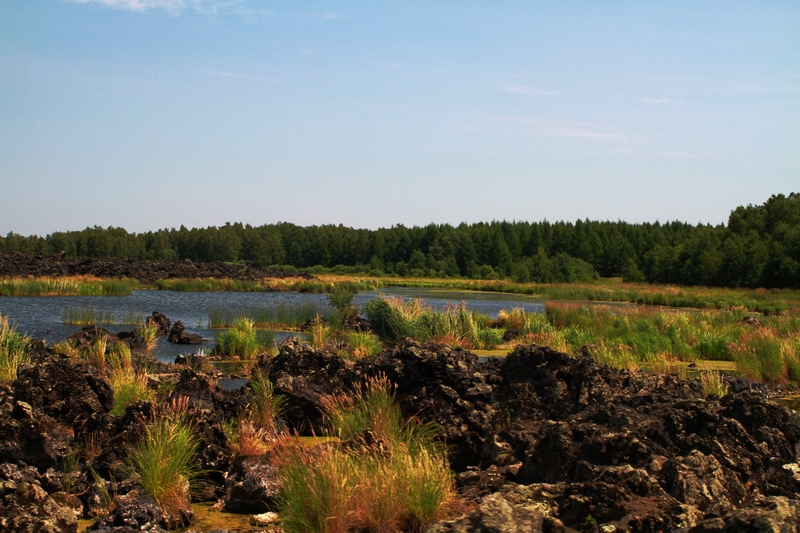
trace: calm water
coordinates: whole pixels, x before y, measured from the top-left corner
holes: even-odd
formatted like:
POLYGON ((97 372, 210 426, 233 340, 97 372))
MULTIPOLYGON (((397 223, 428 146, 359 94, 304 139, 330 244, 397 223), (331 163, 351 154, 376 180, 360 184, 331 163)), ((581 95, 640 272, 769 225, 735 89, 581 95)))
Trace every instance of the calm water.
MULTIPOLYGON (((98 311, 114 312, 118 320, 122 315, 137 313, 146 317, 156 310, 164 313, 173 323, 180 319, 186 327, 187 332, 200 334, 206 341, 203 346, 209 351, 213 346, 217 330, 208 328, 208 308, 215 307, 242 308, 257 306, 291 305, 312 302, 320 306, 328 305, 325 294, 306 294, 286 292, 264 293, 209 292, 203 293, 147 290, 139 290, 128 296, 13 297, 0 296, 0 314, 9 316, 10 321, 17 324, 18 331, 54 344, 82 327, 62 324, 62 310, 66 308, 92 308, 98 311)), ((367 291, 357 294, 354 301, 359 307, 382 294, 404 298, 418 298, 435 308, 464 303, 469 308, 495 318, 501 309, 522 308, 530 312, 544 312, 544 301, 527 296, 507 294, 461 291, 451 291, 411 288, 389 288, 378 291, 367 291)), ((160 360, 172 362, 178 354, 195 352, 198 347, 174 345, 161 338, 155 353, 160 360)), ((102 325, 111 331, 133 330, 133 326, 115 325, 102 325)), ((277 333, 278 343, 290 333, 277 333)))

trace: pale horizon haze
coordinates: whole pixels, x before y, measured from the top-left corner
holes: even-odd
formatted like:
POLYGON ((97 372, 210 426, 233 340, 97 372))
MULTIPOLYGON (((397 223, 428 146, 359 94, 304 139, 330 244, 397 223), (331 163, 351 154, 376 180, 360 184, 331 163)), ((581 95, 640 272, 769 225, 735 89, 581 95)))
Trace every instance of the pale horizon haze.
POLYGON ((723 223, 738 205, 761 204, 771 196, 800 190, 800 1, 610 1, 419 1, 91 0, 0 0, 0 234, 43 235, 101 225, 142 232, 165 228, 217 226, 237 222, 258 226, 282 221, 302 225, 339 224, 359 228, 527 220, 723 223))

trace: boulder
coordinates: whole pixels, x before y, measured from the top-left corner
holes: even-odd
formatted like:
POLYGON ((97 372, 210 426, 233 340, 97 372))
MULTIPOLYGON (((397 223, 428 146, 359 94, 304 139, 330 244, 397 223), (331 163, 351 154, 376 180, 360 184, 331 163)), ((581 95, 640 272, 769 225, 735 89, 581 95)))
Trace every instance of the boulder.
POLYGON ((201 336, 197 334, 190 334, 185 332, 185 328, 181 320, 177 320, 169 332, 168 342, 185 345, 193 345, 202 344, 203 340, 201 336))
POLYGON ((148 496, 140 496, 136 500, 122 505, 107 515, 98 519, 87 531, 102 533, 132 533, 137 532, 160 533, 167 533, 167 524, 161 509, 154 499, 148 496))
POLYGON ((514 505, 506 500, 502 494, 496 493, 484 498, 475 510, 457 520, 439 522, 428 527, 425 533, 471 533, 475 532, 496 533, 566 533, 577 532, 571 528, 566 528, 560 520, 547 516, 537 509, 514 505))
POLYGON ((150 326, 155 326, 157 330, 157 335, 166 335, 170 333, 171 320, 162 313, 158 311, 153 311, 153 313, 145 319, 145 325, 150 326))
POLYGON ((225 510, 231 512, 258 514, 277 510, 277 499, 283 486, 280 480, 277 466, 263 458, 249 458, 243 457, 236 460, 226 481, 227 493, 225 501, 225 510))

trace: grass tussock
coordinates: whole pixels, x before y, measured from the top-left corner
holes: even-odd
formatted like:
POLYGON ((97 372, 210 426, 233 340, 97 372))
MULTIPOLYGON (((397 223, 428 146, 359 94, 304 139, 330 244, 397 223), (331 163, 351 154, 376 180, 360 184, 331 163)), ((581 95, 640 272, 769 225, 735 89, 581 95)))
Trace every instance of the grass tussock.
POLYGON ((277 433, 276 419, 285 413, 287 406, 287 398, 276 393, 273 385, 265 375, 259 372, 254 372, 251 376, 245 395, 248 402, 247 406, 246 415, 254 424, 258 428, 269 432, 273 435, 277 433))
POLYGON ((148 376, 144 373, 137 373, 131 368, 120 368, 111 370, 108 375, 108 381, 110 386, 114 393, 114 402, 111 414, 117 416, 123 416, 128 406, 141 401, 152 401, 156 393, 148 388, 148 376))
POLYGON ((332 331, 331 326, 327 324, 321 316, 316 315, 307 331, 309 342, 314 348, 318 349, 324 347, 327 342, 331 339, 332 331))
POLYGON ((214 349, 214 353, 230 358, 249 360, 254 359, 257 354, 274 349, 275 343, 274 333, 270 331, 256 331, 253 321, 247 318, 239 318, 231 329, 217 334, 217 345, 214 349))
POLYGON ((454 484, 443 447, 434 440, 435 426, 420 424, 417 420, 405 421, 396 405, 390 384, 384 379, 376 379, 369 382, 363 395, 330 397, 326 401, 326 410, 331 433, 345 439, 369 432, 379 445, 354 450, 339 446, 329 446, 315 449, 288 447, 282 451, 281 475, 284 486, 281 513, 284 529, 289 532, 406 531, 422 531, 431 523, 446 516, 455 498, 454 484))
POLYGON ((378 337, 368 333, 358 332, 348 333, 346 337, 347 348, 346 353, 352 359, 357 360, 365 357, 377 355, 383 350, 383 345, 378 337))
POLYGON ((725 382, 721 373, 714 371, 704 371, 700 376, 699 380, 702 388, 703 393, 706 397, 712 395, 721 398, 727 394, 729 390, 729 385, 725 382))
POLYGON ((154 498, 166 515, 171 527, 182 525, 182 514, 191 510, 190 486, 193 480, 201 473, 197 466, 197 456, 199 441, 192 426, 188 421, 187 411, 188 401, 175 401, 159 416, 146 426, 144 438, 132 449, 127 459, 129 467, 135 474, 145 493, 154 498))
POLYGON ((276 440, 279 433, 278 420, 285 411, 287 406, 287 398, 276 393, 272 384, 266 376, 259 372, 255 372, 251 376, 248 386, 244 391, 247 404, 245 409, 238 417, 225 422, 223 428, 231 448, 236 455, 251 456, 256 456, 265 454, 276 440))
POLYGON ((157 347, 159 334, 157 324, 144 322, 137 330, 142 337, 144 344, 144 349, 146 353, 150 353, 157 347))
POLYGON ((31 342, 29 338, 17 332, 15 327, 9 324, 9 320, 7 316, 0 315, 0 382, 13 382, 17 377, 17 372, 20 366, 31 361, 30 352, 31 346, 31 342))

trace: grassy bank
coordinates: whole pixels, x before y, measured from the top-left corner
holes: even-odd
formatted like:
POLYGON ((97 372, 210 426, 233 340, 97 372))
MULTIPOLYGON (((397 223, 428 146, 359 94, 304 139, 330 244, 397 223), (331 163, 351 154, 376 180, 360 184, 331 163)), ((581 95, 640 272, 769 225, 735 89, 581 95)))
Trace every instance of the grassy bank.
POLYGON ((101 279, 89 277, 72 277, 68 278, 40 278, 36 279, 18 278, 5 278, 0 281, 0 296, 123 296, 131 294, 134 288, 138 288, 139 284, 136 280, 122 279, 101 279))
POLYGON ((800 291, 787 289, 733 289, 709 287, 690 287, 667 285, 654 285, 642 283, 624 283, 616 279, 602 279, 592 283, 553 284, 515 283, 509 281, 436 278, 365 278, 338 276, 322 276, 322 281, 329 282, 348 280, 357 281, 366 280, 379 287, 412 287, 455 290, 480 291, 525 295, 550 300, 577 300, 603 302, 624 302, 655 306, 681 307, 705 309, 740 309, 767 314, 776 314, 789 310, 800 310, 800 291))
POLYGON ((788 311, 800 312, 800 291, 789 289, 741 289, 706 287, 692 287, 638 283, 624 283, 617 278, 603 279, 588 283, 559 283, 555 284, 517 283, 505 280, 477 280, 454 278, 391 277, 323 274, 312 280, 303 278, 267 279, 256 281, 245 281, 211 278, 158 280, 153 287, 142 286, 135 280, 100 279, 85 277, 29 279, 7 278, 0 280, 0 296, 115 295, 128 295, 135 288, 149 288, 187 292, 271 292, 288 291, 306 293, 328 293, 338 284, 345 282, 357 285, 360 290, 376 290, 389 287, 412 287, 434 289, 480 291, 525 295, 548 300, 566 300, 608 302, 623 302, 657 306, 682 307, 704 309, 739 309, 767 314, 778 314, 788 311))

